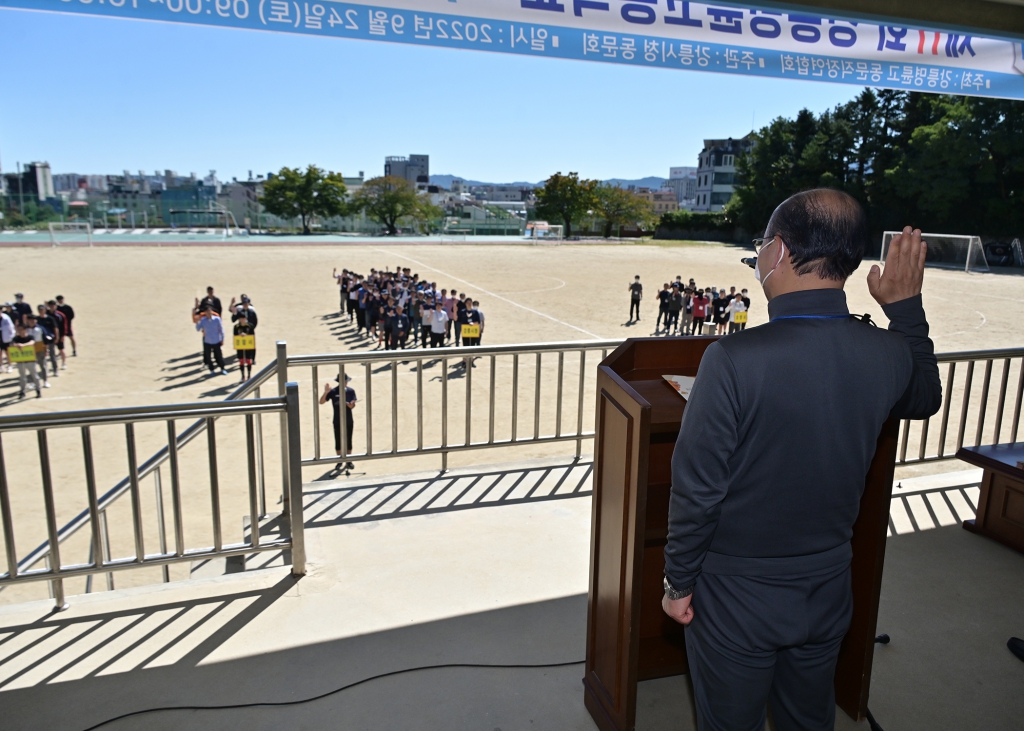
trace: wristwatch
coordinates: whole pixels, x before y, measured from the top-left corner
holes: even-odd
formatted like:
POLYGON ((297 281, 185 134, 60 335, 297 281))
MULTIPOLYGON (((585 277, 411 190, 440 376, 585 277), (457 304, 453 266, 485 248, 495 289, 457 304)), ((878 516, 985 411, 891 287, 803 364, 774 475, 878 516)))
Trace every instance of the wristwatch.
POLYGON ((667 577, 664 577, 663 583, 666 596, 673 601, 685 598, 691 595, 693 591, 693 585, 683 590, 677 590, 672 586, 667 577))

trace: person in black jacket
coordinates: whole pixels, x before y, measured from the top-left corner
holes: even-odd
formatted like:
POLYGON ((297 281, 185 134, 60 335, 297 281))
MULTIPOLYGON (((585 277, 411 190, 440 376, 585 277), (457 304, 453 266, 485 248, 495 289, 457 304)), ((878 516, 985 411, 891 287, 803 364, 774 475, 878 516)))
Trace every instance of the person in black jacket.
POLYGON ((66 322, 66 337, 70 340, 72 347, 72 356, 77 358, 77 348, 75 338, 73 321, 75 317, 74 309, 68 304, 66 304, 62 295, 58 295, 55 299, 57 303, 57 309, 65 316, 66 322))
POLYGON ((757 248, 756 274, 769 302, 769 323, 721 339, 707 348, 684 413, 672 461, 672 481, 663 606, 667 615, 687 626, 686 645, 700 730, 763 728, 769 703, 776 729, 833 730, 835 710, 833 679, 840 644, 849 626, 852 610, 850 538, 881 426, 889 417, 919 419, 935 414, 941 403, 941 384, 921 297, 926 248, 919 231, 906 228, 889 249, 884 271, 871 266, 867 287, 890 321, 887 331, 850 317, 843 286, 861 262, 868 231, 864 210, 853 197, 835 190, 812 190, 791 197, 776 209, 757 248))
POLYGON ((387 345, 387 349, 393 350, 404 349, 407 341, 410 330, 410 322, 409 317, 405 314, 402 305, 397 305, 391 316, 389 337, 387 345))

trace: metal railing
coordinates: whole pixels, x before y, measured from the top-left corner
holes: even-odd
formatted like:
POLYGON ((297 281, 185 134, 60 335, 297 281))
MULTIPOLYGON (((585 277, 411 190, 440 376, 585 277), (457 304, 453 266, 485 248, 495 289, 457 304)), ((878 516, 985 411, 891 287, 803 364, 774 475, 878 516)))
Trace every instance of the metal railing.
POLYGON ((604 340, 538 344, 403 350, 293 356, 278 352, 278 363, 287 362, 288 373, 278 376, 294 378, 294 368, 308 368, 312 406, 312 445, 306 445, 302 466, 314 466, 354 460, 365 461, 417 455, 440 455, 442 470, 447 469, 449 454, 462 451, 563 442, 576 442, 575 457, 580 457, 583 440, 593 439, 593 394, 586 377, 596 375, 596 364, 623 341, 604 340), (341 447, 336 455, 325 456, 322 438, 319 379, 324 370, 341 385, 351 376, 362 392, 357 404, 363 413, 362 451, 349 451, 346 418, 337 418, 336 438, 341 447), (381 415, 390 429, 382 432, 381 415))
POLYGON ((299 403, 297 384, 288 383, 281 397, 227 400, 222 402, 138 407, 0 417, 0 520, 3 528, 7 571, 0 575, 0 587, 35 581, 48 581, 58 608, 66 607, 63 581, 70 578, 106 574, 111 588, 113 572, 145 566, 162 566, 165 581, 169 580, 167 568, 170 564, 284 549, 291 550, 293 573, 302 574, 305 570, 301 490, 299 403), (15 541, 15 525, 3 445, 4 436, 22 430, 36 433, 47 541, 19 562, 15 541), (217 419, 244 416, 249 514, 249 539, 239 543, 225 543, 222 525, 215 425, 217 419), (208 448, 212 546, 185 547, 182 487, 178 449, 205 430, 208 448), (57 526, 57 514, 49 444, 54 429, 80 429, 88 507, 60 530, 57 526), (260 419, 265 413, 282 415, 282 450, 283 518, 289 529, 281 538, 265 540, 260 537, 260 518, 266 514, 266 499, 261 476, 263 470, 260 419), (98 496, 92 428, 123 424, 130 476, 102 497, 98 496), (122 494, 130 494, 133 554, 125 557, 111 557, 107 511, 122 494), (150 473, 155 476, 159 551, 146 553, 140 480, 150 473), (165 422, 168 445, 139 467, 136 452, 136 425, 147 422, 165 422), (91 528, 88 561, 68 565, 61 561, 61 544, 86 524, 91 528), (158 468, 165 462, 169 465, 171 514, 174 540, 173 550, 167 547, 162 479, 158 468), (179 435, 176 430, 176 420, 196 418, 200 419, 179 435), (42 561, 44 568, 31 568, 42 561))
MULTIPOLYGON (((442 471, 448 467, 448 454, 472 450, 575 442, 575 457, 580 457, 583 441, 594 438, 591 380, 598 362, 623 341, 607 340, 501 346, 375 351, 289 356, 285 342, 276 343, 278 357, 219 404, 178 407, 146 407, 167 414, 178 408, 181 419, 195 414, 189 408, 224 409, 211 416, 203 415, 142 464, 129 464, 130 474, 103 495, 94 499, 95 484, 90 488, 89 506, 60 529, 48 525, 47 540, 12 566, 13 533, 4 522, 9 572, 0 576, 0 588, 14 580, 41 579, 86 574, 89 592, 94 574, 107 573, 107 589, 114 588, 113 571, 146 563, 163 565, 163 581, 170 581, 167 566, 175 560, 194 560, 196 553, 179 554, 177 532, 174 552, 168 550, 163 513, 163 467, 169 464, 173 480, 178 451, 206 431, 208 445, 214 441, 211 427, 217 417, 240 413, 257 404, 246 432, 255 456, 248 465, 261 517, 267 515, 263 414, 279 412, 281 421, 282 495, 283 511, 288 516, 301 509, 301 467, 426 455, 439 455, 442 471), (135 507, 141 480, 152 476, 160 552, 139 559, 111 560, 107 511, 125 494, 132 495, 135 507), (361 449, 349 449, 346 420, 338 419, 339 455, 330 455, 332 444, 322 445, 334 428, 322 425, 319 380, 325 374, 343 384, 351 374, 360 393, 361 449), (93 527, 89 563, 59 569, 59 546, 87 525, 93 527), (286 384, 296 368, 309 370, 309 406, 280 407, 291 394, 286 384), (276 380, 277 399, 261 399, 261 391, 271 379, 276 380), (299 421, 306 422, 305 442, 300 441, 299 421), (478 362, 483 368, 461 367, 478 362), (48 568, 32 569, 42 561, 48 568), (278 409, 262 407, 277 402, 278 409)), ((901 423, 898 465, 953 459, 964 443, 981 444, 989 426, 992 442, 1017 441, 1024 390, 1024 348, 938 354, 943 380, 943 404, 938 418, 905 422, 901 423), (991 387, 994 373, 1000 385, 991 387)), ((135 408, 101 411, 124 423, 151 417, 135 408)), ((0 436, 12 424, 43 417, 0 417, 0 436)), ((250 544, 233 552, 252 553, 250 544)), ((2 502, 0 508, 9 517, 9 504, 2 502)), ((6 502, 6 483, 2 483, 1 498, 6 502)), ((87 430, 83 432, 83 446, 88 447, 87 430)), ((46 418, 61 419, 72 415, 58 414, 46 418)), ((4 470, 0 443, 0 475, 4 470)), ((16 428, 44 429, 29 425, 16 428)))
POLYGON ((1016 442, 1019 431, 1024 383, 1024 348, 1013 348, 937 354, 943 386, 943 402, 935 425, 936 417, 918 421, 904 420, 901 424, 897 463, 901 465, 954 459, 957 451, 965 445, 977 446, 986 441, 985 427, 990 428, 990 444, 1002 441, 1016 442), (993 375, 997 370, 998 387, 993 389, 993 375), (982 371, 980 379, 976 377, 977 369, 982 371), (953 410, 954 401, 959 407, 953 410))

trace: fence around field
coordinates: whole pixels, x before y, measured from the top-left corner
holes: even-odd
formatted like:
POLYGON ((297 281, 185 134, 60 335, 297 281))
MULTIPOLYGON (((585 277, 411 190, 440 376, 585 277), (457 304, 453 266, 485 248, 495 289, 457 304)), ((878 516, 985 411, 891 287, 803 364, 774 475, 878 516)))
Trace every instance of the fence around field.
MULTIPOLYGON (((301 467, 432 455, 444 471, 451 453, 549 445, 580 457, 585 442, 594 438, 596 365, 622 341, 608 340, 504 346, 421 349, 290 356, 285 343, 277 342, 277 358, 220 403, 120 409, 0 418, 0 508, 8 573, 0 574, 0 588, 27 581, 50 580, 54 599, 63 604, 63 578, 85 577, 83 592, 94 591, 93 576, 106 574, 106 589, 113 589, 115 571, 157 567, 156 581, 169 581, 175 563, 273 550, 296 552, 292 542, 301 539, 301 467), (10 432, 35 431, 37 444, 21 442, 17 461, 24 464, 27 450, 39 451, 31 470, 20 464, 19 485, 42 486, 42 505, 34 512, 36 549, 18 556, 10 501, 12 458, 3 459, 10 432), (62 442, 60 449, 82 451, 87 507, 72 515, 55 508, 47 447, 60 431, 82 431, 77 443, 62 442), (127 448, 128 475, 98 495, 89 430, 109 427, 122 424, 127 448), (335 422, 330 401, 319 403, 325 389, 347 381, 357 394, 351 450, 344 417, 335 422), (146 461, 137 461, 131 432, 154 422, 165 423, 164 445, 146 461), (259 526, 276 499, 293 528, 272 539, 261 540, 259 526), (228 542, 219 528, 221 514, 243 516, 240 542, 228 542), (73 554, 88 558, 78 563, 61 563, 61 546, 68 543, 65 558, 73 554), (181 432, 174 431, 176 419, 197 419, 181 432), (220 481, 218 475, 229 470, 234 460, 236 478, 220 481), (281 472, 281 481, 266 476, 281 472)), ((1024 392, 1024 348, 939 354, 944 399, 939 413, 928 420, 902 422, 896 463, 903 465, 953 459, 959 446, 1017 440, 1024 392)))

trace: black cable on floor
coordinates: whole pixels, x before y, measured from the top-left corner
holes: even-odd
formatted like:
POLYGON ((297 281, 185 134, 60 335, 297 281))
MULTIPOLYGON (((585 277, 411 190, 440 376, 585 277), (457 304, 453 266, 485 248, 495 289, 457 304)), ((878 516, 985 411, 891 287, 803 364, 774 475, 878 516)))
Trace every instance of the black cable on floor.
POLYGON ((883 731, 882 727, 876 721, 870 711, 870 709, 866 709, 866 717, 868 721, 871 731, 883 731))
POLYGON ((171 711, 227 710, 260 707, 281 707, 305 704, 331 696, 360 685, 379 679, 418 671, 454 668, 513 669, 535 669, 565 667, 584 663, 584 660, 570 662, 541 664, 485 664, 457 663, 423 666, 387 672, 366 678, 309 698, 289 701, 269 702, 258 702, 212 706, 176 706, 151 708, 128 713, 108 719, 87 728, 82 731, 93 731, 116 721, 146 714, 171 711))

